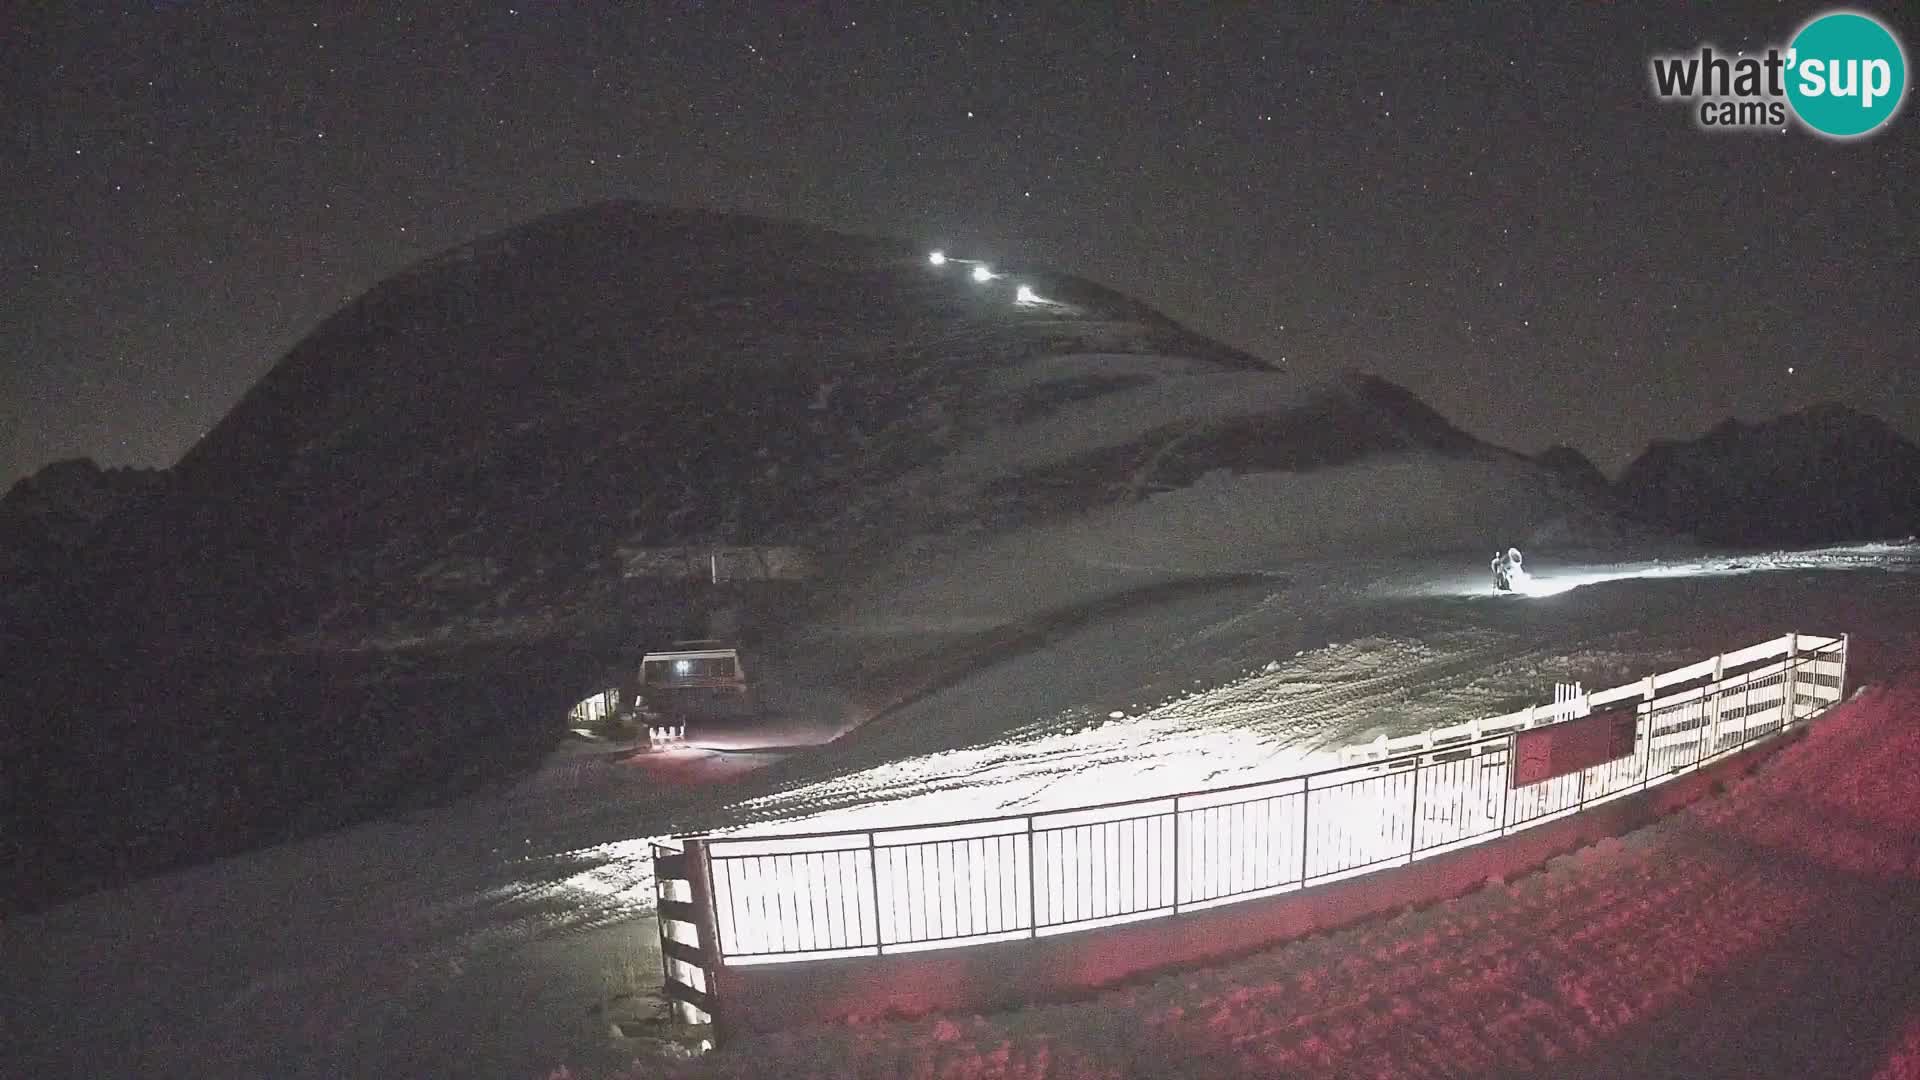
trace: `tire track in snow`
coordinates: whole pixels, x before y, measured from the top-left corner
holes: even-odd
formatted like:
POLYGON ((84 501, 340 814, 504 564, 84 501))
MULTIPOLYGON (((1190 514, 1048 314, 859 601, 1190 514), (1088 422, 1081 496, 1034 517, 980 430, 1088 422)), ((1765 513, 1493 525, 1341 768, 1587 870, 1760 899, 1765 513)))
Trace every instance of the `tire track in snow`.
MULTIPOLYGON (((1259 734, 1276 734, 1293 741, 1320 731, 1327 735, 1307 749, 1316 749, 1349 734, 1353 720, 1397 702, 1403 692, 1416 689, 1438 691, 1456 687, 1499 667, 1545 658, 1564 650, 1564 643, 1548 641, 1516 653, 1508 642, 1497 641, 1439 659, 1356 680, 1337 681, 1276 699, 1275 695, 1301 674, 1286 669, 1164 704, 1133 719, 1173 730, 1237 726, 1259 734), (1223 691, 1230 700, 1252 696, 1258 699, 1234 704, 1216 704, 1223 691)), ((1091 763, 1074 753, 1028 756, 1020 747, 1060 733, 1061 721, 1052 718, 1015 728, 1005 736, 1008 753, 948 774, 878 783, 871 770, 826 778, 724 811, 728 825, 763 823, 977 785, 983 773, 1026 763, 1032 775, 1069 774, 1091 763)), ((1144 760, 1155 756, 1150 748, 1131 757, 1144 760)), ((1031 805, 1034 795, 1016 801, 1031 805)), ((1010 809, 1006 804, 982 811, 1010 809)))

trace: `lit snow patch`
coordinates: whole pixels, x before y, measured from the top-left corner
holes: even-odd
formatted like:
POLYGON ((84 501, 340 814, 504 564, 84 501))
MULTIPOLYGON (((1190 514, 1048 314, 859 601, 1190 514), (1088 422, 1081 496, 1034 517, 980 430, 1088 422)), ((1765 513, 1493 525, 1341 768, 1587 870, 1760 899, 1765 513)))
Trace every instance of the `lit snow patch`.
POLYGON ((854 786, 870 790, 921 790, 910 796, 835 808, 740 827, 757 837, 782 833, 852 830, 1065 810, 1120 801, 1159 798, 1225 784, 1271 781, 1338 764, 1335 755, 1283 744, 1272 736, 1238 728, 1194 729, 1181 723, 1182 708, 1166 706, 1144 716, 1044 736, 1014 751, 1003 745, 938 752, 876 766, 858 773, 854 786))
POLYGON ((1511 591, 1516 594, 1532 598, 1552 597, 1583 587, 1613 581, 1654 578, 1706 576, 1737 571, 1720 571, 1700 566, 1674 566, 1563 574, 1539 577, 1522 570, 1514 572, 1511 591))
POLYGON ((1514 593, 1534 598, 1558 595, 1587 585, 1636 576, 1632 574, 1579 574, 1557 575, 1550 578, 1539 578, 1521 570, 1514 578, 1512 584, 1514 593))
POLYGON ((1017 304, 1033 304, 1038 303, 1039 299, 1030 286, 1023 284, 1017 287, 1015 299, 1017 304))
MULTIPOLYGON (((1738 577, 1761 573, 1866 570, 1905 574, 1920 573, 1920 547, 1907 543, 1870 543, 1791 551, 1705 555, 1682 561, 1641 561, 1583 565, 1529 572, 1515 578, 1512 594, 1532 598, 1552 597, 1592 585, 1623 581, 1738 577)), ((1377 586, 1376 591, 1389 595, 1436 596, 1496 596, 1483 571, 1462 572, 1377 586)))

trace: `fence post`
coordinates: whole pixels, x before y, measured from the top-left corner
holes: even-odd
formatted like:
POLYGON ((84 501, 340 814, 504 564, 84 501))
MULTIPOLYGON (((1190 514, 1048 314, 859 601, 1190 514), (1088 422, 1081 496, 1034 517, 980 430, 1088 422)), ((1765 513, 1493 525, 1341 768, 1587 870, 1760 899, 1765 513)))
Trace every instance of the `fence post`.
POLYGON ((1502 788, 1502 800, 1500 830, 1500 835, 1504 837, 1508 826, 1510 813, 1510 798, 1517 765, 1517 734, 1510 732, 1507 736, 1507 767, 1502 788))
POLYGON ((1172 824, 1173 835, 1172 842, 1173 855, 1172 906, 1175 913, 1179 912, 1180 898, 1180 885, 1182 878, 1180 855, 1180 833, 1181 823, 1179 798, 1177 794, 1173 799, 1172 824))
MULTIPOLYGON (((1026 835, 1028 842, 1029 900, 1029 936, 1037 938, 1039 926, 1037 915, 1037 896, 1039 889, 1037 870, 1036 835, 1033 829, 1032 816, 1025 817, 1026 835)), ((1176 818, 1176 861, 1177 859, 1177 816, 1176 818)), ((1175 875, 1177 883, 1177 866, 1175 875)))
POLYGON ((1410 803, 1409 838, 1409 864, 1413 861, 1413 857, 1418 849, 1417 840, 1420 804, 1419 806, 1419 783, 1421 771, 1421 755, 1416 755, 1414 761, 1410 803))
POLYGON ((867 859, 869 871, 869 888, 868 892, 869 910, 873 919, 875 955, 882 955, 884 938, 880 923, 878 900, 877 852, 873 833, 869 832, 866 836, 867 844, 867 859))
POLYGON ((722 953, 717 931, 718 922, 712 885, 711 859, 705 838, 688 838, 684 844, 687 876, 696 929, 699 936, 709 1005, 709 1018, 715 1046, 721 1045, 726 1034, 723 1018, 723 989, 721 982, 722 953))
POLYGON ((1712 671, 1713 690, 1710 701, 1710 735, 1712 752, 1717 753, 1718 749, 1722 707, 1724 673, 1724 653, 1714 656, 1712 671))
POLYGON ((1849 657, 1850 633, 1843 633, 1841 639, 1840 662, 1840 670, 1836 704, 1844 703, 1846 699, 1847 667, 1849 657))
POLYGON ((1689 768, 1698 768, 1706 759, 1708 752, 1708 744, 1707 740, 1709 733, 1708 711, 1710 707, 1707 697, 1703 696, 1700 703, 1702 715, 1698 718, 1699 722, 1694 729, 1696 748, 1695 759, 1689 768))
POLYGON ((1783 682, 1782 715, 1781 728, 1791 726, 1797 719, 1797 695, 1798 637, 1797 633, 1787 635, 1787 651, 1783 682))
POLYGON ((1753 685, 1752 673, 1749 671, 1742 676, 1741 735, 1741 747, 1751 740, 1753 709, 1752 711, 1751 693, 1753 685))
POLYGON ((1648 675, 1643 682, 1643 704, 1644 710, 1642 723, 1644 730, 1644 760, 1641 785, 1643 789, 1649 785, 1652 777, 1652 740, 1654 736, 1654 715, 1651 708, 1651 703, 1656 693, 1654 675, 1648 675))
POLYGON ((1300 884, 1305 889, 1308 880, 1310 841, 1309 820, 1311 781, 1310 777, 1302 777, 1302 791, 1301 814, 1302 823, 1301 836, 1301 846, 1302 850, 1300 884))

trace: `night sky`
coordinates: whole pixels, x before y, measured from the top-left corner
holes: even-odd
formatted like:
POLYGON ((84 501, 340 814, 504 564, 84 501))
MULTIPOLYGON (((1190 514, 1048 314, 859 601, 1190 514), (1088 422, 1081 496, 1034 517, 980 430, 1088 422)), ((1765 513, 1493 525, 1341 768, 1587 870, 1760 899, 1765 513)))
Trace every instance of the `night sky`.
MULTIPOLYGON (((0 19, 0 94, 12 119, 0 261, 0 486, 54 458, 89 454, 104 464, 169 465, 321 318, 384 276, 450 245, 545 212, 613 196, 751 211, 1053 266, 1131 292, 1205 333, 1308 372, 1364 367, 1404 384, 1478 435, 1522 451, 1570 441, 1613 471, 1655 437, 1692 436, 1730 414, 1756 420, 1826 398, 1848 402, 1920 436, 1920 213, 1915 206, 1920 114, 1910 105, 1876 137, 1838 144, 1805 133, 1707 134, 1649 90, 1650 53, 1779 45, 1824 4, 1423 5, 1420 11, 1226 15, 1241 5, 1143 5, 1127 16, 1041 3, 944 15, 897 5, 801 5, 580 4, 522 0, 515 4, 24 3, 0 19)), ((1877 4, 1913 57, 1920 27, 1877 4)))

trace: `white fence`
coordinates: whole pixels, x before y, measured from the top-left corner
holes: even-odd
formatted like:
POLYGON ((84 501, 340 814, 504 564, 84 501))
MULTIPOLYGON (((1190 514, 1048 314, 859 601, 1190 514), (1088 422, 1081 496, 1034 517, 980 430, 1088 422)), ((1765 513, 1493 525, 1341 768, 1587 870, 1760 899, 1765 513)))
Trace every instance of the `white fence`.
POLYGON ((663 879, 662 934, 677 943, 684 982, 695 978, 694 961, 732 966, 899 953, 1057 934, 1152 918, 1296 890, 1397 866, 1525 829, 1668 780, 1795 727, 1842 699, 1845 681, 1846 639, 1789 635, 1609 690, 1560 692, 1557 704, 1344 750, 1340 767, 1281 780, 1058 812, 863 831, 703 840, 677 856, 663 879), (1590 751, 1595 734, 1615 740, 1594 763, 1554 772, 1553 754, 1590 751))

